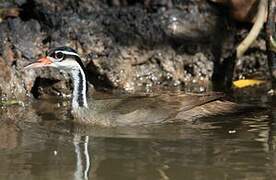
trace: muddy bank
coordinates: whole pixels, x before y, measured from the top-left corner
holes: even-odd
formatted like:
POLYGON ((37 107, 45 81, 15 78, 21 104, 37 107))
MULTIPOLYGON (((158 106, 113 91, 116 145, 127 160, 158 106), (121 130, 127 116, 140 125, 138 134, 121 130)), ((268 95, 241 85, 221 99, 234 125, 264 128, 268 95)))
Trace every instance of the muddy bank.
MULTIPOLYGON (((228 19, 222 7, 205 0, 195 0, 171 1, 171 3, 156 3, 148 1, 137 1, 126 4, 115 4, 110 1, 75 1, 19 0, 17 1, 0 3, 0 8, 19 8, 19 16, 5 17, 0 24, 0 55, 1 76, 0 91, 1 97, 23 99, 29 94, 36 96, 53 95, 65 95, 70 93, 70 82, 67 74, 63 74, 53 69, 24 71, 23 67, 29 63, 35 60, 51 47, 62 46, 69 46, 77 50, 80 54, 87 67, 90 82, 98 89, 117 89, 132 92, 158 89, 171 88, 200 91, 210 90, 212 75, 219 76, 225 71, 223 64, 228 59, 237 43, 246 35, 246 31, 238 32, 249 27, 237 27, 232 21, 228 19)), ((246 56, 237 61, 234 78, 246 77, 257 73, 258 77, 267 77, 265 50, 262 37, 251 49, 246 56)))

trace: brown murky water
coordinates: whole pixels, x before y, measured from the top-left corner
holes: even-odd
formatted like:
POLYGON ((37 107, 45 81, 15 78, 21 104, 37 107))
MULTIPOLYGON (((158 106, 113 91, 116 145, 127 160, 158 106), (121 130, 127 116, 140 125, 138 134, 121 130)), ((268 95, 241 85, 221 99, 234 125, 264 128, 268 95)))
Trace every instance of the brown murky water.
POLYGON ((222 117, 214 119, 207 119, 196 122, 162 126, 135 128, 90 128, 77 126, 70 123, 72 117, 68 111, 67 105, 53 103, 41 100, 22 107, 18 106, 2 107, 0 121, 0 179, 20 179, 24 180, 41 179, 59 180, 82 179, 115 179, 126 180, 133 179, 146 180, 161 179, 166 180, 189 179, 219 179, 276 179, 276 124, 276 106, 274 105, 266 110, 259 112, 253 112, 235 117, 222 117))

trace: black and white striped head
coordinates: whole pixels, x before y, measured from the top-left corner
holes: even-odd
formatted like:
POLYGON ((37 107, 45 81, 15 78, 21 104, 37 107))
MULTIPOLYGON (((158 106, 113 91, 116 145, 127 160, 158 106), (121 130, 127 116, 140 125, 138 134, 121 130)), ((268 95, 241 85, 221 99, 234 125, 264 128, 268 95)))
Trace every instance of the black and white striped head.
POLYGON ((49 51, 47 56, 42 58, 41 58, 35 62, 27 66, 26 68, 46 67, 54 67, 65 71, 70 72, 73 70, 79 69, 80 67, 83 71, 85 69, 80 57, 77 52, 73 49, 69 47, 57 47, 59 48, 54 48, 49 51))

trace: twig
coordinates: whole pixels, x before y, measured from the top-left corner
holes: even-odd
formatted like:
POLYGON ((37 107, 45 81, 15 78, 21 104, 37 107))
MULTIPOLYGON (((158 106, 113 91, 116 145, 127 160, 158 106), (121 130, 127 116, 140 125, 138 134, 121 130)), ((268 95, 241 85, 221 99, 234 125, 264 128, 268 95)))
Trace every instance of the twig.
POLYGON ((267 54, 267 58, 270 74, 272 82, 272 88, 275 89, 276 87, 276 43, 274 38, 276 34, 275 22, 276 16, 276 4, 275 0, 268 0, 268 13, 266 27, 266 42, 267 54))
POLYGON ((236 50, 237 59, 238 58, 240 58, 246 51, 254 41, 255 41, 259 34, 263 26, 266 19, 268 2, 266 1, 268 0, 260 0, 258 7, 258 11, 257 13, 256 20, 252 28, 247 36, 239 45, 236 50))

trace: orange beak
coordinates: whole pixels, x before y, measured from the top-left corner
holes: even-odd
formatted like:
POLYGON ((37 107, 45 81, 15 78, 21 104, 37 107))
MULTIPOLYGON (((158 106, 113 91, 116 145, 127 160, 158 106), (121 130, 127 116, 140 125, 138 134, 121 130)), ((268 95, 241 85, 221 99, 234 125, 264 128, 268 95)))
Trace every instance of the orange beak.
POLYGON ((44 57, 39 59, 35 62, 33 63, 32 63, 29 65, 23 68, 28 69, 33 68, 44 67, 48 66, 53 63, 48 57, 44 57))

